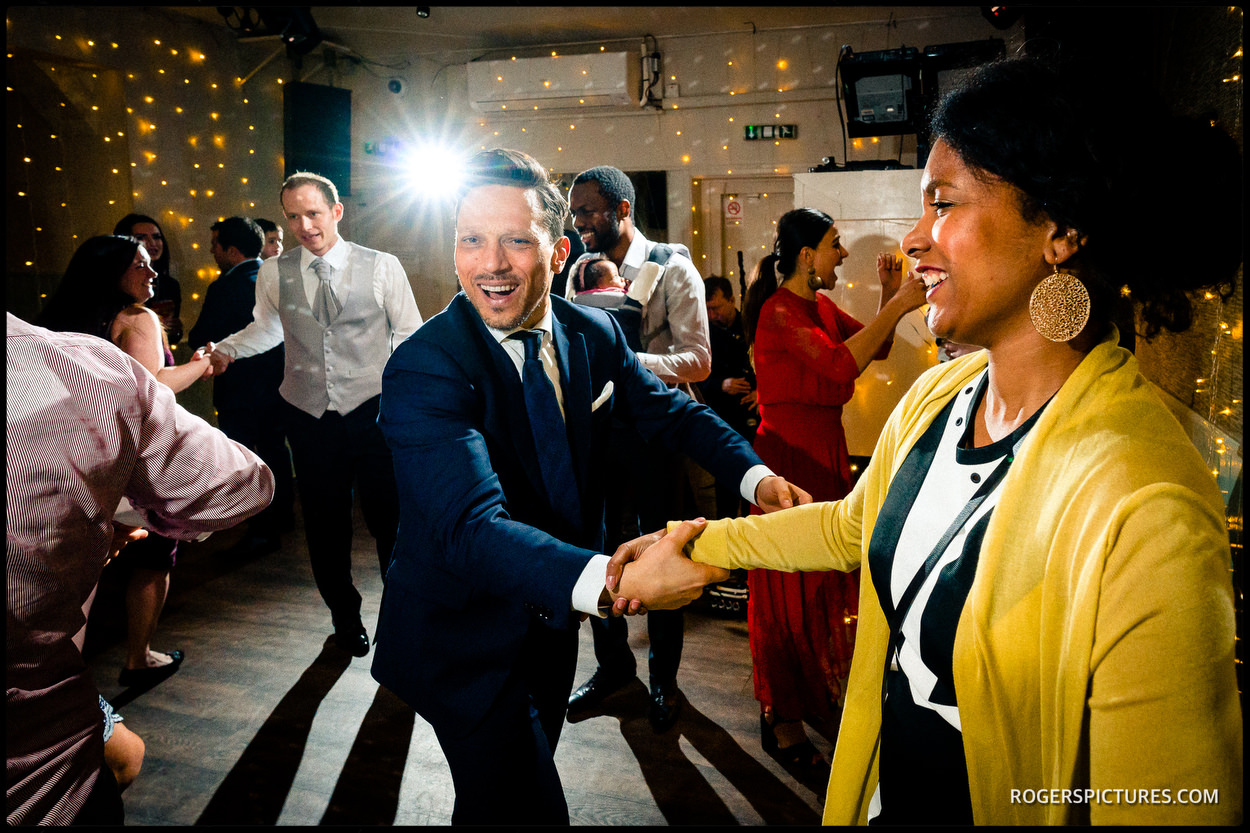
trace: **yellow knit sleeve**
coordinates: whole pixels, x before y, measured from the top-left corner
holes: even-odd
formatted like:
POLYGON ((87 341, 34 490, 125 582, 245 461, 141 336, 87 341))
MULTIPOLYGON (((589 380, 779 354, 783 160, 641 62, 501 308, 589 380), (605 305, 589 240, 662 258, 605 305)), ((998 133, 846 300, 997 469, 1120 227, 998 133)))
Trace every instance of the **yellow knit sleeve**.
POLYGON ((694 560, 726 568, 762 568, 791 572, 796 571, 855 570, 860 562, 860 527, 858 514, 851 512, 852 499, 809 504, 768 514, 713 521, 689 547, 689 555, 694 560))

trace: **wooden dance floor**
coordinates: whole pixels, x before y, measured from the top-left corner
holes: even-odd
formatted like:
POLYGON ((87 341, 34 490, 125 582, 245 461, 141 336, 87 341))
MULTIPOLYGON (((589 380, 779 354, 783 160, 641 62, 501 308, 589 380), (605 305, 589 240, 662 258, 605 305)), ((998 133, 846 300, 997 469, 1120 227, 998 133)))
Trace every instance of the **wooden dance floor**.
MULTIPOLYGON (((123 689, 116 680, 124 658, 124 620, 118 564, 107 569, 91 618, 85 654, 101 692, 146 743, 146 760, 137 781, 124 794, 127 825, 449 825, 454 799, 450 773, 430 727, 370 677, 371 656, 352 658, 332 647, 332 621, 314 586, 301 528, 284 536, 282 550, 243 561, 216 556, 242 535, 236 529, 181 547, 169 597, 152 648, 185 650, 187 658, 177 674, 149 690, 123 689)), ((655 735, 647 719, 646 662, 648 643, 644 618, 630 619, 630 639, 643 677, 605 701, 601 711, 565 727, 555 756, 574 825, 816 824, 824 794, 824 777, 788 771, 761 751, 745 620, 693 608, 687 612, 685 646, 678 682, 687 699, 681 718, 667 734, 655 735)), ((358 516, 353 558, 355 582, 364 597, 363 619, 372 639, 382 587, 373 546, 358 516)), ((584 681, 595 668, 589 625, 582 624, 577 681, 584 681)), ((827 754, 832 742, 809 727, 813 741, 827 754)))

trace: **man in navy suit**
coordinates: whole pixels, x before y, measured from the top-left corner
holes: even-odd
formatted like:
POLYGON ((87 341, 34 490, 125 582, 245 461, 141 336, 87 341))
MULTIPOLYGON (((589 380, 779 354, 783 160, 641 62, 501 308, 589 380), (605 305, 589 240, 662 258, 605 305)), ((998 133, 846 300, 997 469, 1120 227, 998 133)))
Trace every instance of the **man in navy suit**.
MULTIPOLYGON (((568 206, 537 161, 521 152, 496 149, 477 154, 456 211, 455 267, 463 292, 394 351, 384 371, 379 423, 393 453, 402 516, 378 622, 373 675, 431 723, 449 764, 457 794, 452 823, 568 824, 568 810, 553 759, 575 670, 578 623, 587 614, 605 616, 616 597, 606 588, 603 511, 612 415, 632 423, 640 433, 687 453, 718 476, 739 481, 749 499, 769 511, 811 499, 764 467, 746 442, 708 410, 642 367, 615 322, 602 311, 575 306, 549 294, 552 278, 568 257, 568 244, 562 233, 568 206), (551 418, 531 423, 527 406, 537 375, 549 394, 554 389, 551 418), (563 482, 553 481, 550 462, 570 458, 563 482), (509 336, 539 330, 539 336, 509 336)), ((703 566, 678 558, 696 581, 703 566)))
MULTIPOLYGON (((281 532, 293 527, 294 484, 284 428, 283 407, 279 392, 284 370, 284 347, 279 345, 259 355, 239 360, 233 372, 213 378, 213 402, 219 428, 230 438, 256 452, 275 474, 275 491, 273 503, 249 522, 249 534, 222 555, 245 557, 278 550, 281 532)), ((187 339, 192 350, 221 340, 252 322, 260 258, 266 239, 260 225, 247 217, 231 216, 212 224, 210 251, 222 274, 208 286, 202 310, 187 339)))

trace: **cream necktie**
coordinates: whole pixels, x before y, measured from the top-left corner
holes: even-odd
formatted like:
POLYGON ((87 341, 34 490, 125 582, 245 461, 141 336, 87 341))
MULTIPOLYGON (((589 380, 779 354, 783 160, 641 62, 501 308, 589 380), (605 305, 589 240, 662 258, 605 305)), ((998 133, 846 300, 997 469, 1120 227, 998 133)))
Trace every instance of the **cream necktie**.
POLYGON ((311 265, 319 280, 319 285, 314 298, 313 310, 314 316, 323 326, 328 325, 334 320, 342 309, 342 305, 338 299, 331 284, 332 266, 322 258, 318 257, 313 261, 311 265))

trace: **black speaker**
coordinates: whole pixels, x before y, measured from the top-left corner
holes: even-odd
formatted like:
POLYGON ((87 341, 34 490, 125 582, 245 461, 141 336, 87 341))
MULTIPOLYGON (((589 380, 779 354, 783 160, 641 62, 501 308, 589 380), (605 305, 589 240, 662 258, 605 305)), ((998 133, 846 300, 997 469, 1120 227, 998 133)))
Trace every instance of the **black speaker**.
POLYGON ((284 86, 284 176, 303 171, 328 177, 335 185, 341 197, 351 194, 350 158, 351 154, 351 90, 294 81, 284 86))

